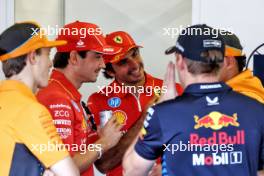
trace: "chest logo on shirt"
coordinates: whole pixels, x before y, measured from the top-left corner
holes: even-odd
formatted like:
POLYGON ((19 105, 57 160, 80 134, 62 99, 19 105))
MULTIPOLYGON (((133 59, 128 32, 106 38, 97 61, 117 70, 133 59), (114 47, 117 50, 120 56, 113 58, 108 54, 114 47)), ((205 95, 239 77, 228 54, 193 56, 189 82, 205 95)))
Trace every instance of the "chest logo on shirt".
POLYGON ((219 98, 218 97, 214 97, 212 100, 209 96, 206 96, 207 105, 209 106, 218 105, 219 105, 219 98))
POLYGON ((126 124, 127 116, 125 112, 120 110, 117 110, 113 112, 113 116, 116 118, 118 123, 122 125, 125 125, 126 124))
POLYGON ((239 125, 239 123, 237 121, 237 113, 234 113, 233 116, 226 115, 216 111, 214 111, 210 113, 209 114, 204 116, 200 118, 196 115, 195 114, 194 118, 196 125, 195 123, 194 129, 197 129, 202 127, 214 129, 212 130, 218 130, 224 127, 233 126, 238 127, 239 125))
POLYGON ((113 97, 109 99, 108 100, 107 102, 108 104, 111 108, 116 108, 120 106, 121 104, 121 99, 118 97, 113 97))
POLYGON ((242 157, 243 159, 243 151, 236 146, 241 145, 245 145, 245 131, 237 128, 227 131, 219 130, 225 127, 231 126, 235 127, 239 127, 241 125, 237 122, 238 118, 237 112, 231 116, 214 111, 200 118, 196 115, 194 116, 194 120, 196 124, 194 125, 194 129, 198 129, 203 127, 210 128, 216 131, 209 132, 208 131, 204 137, 204 133, 197 133, 197 131, 190 134, 189 141, 191 148, 192 155, 192 159, 191 161, 193 166, 214 166, 225 165, 242 164, 243 162, 242 157))

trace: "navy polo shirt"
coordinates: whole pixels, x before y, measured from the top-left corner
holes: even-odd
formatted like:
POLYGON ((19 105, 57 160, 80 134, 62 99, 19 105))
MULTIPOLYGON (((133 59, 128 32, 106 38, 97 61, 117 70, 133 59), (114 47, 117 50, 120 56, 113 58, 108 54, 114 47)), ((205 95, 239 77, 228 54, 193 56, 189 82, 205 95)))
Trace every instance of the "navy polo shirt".
POLYGON ((264 147, 263 143, 264 131, 264 106, 255 100, 235 92, 224 83, 207 83, 203 84, 193 84, 187 87, 182 95, 173 100, 167 101, 149 109, 144 125, 146 133, 143 139, 139 139, 135 146, 136 152, 142 157, 149 160, 155 160, 162 155, 162 175, 177 176, 218 176, 232 176, 236 175, 243 176, 255 176, 257 172, 262 166, 264 158, 264 147))

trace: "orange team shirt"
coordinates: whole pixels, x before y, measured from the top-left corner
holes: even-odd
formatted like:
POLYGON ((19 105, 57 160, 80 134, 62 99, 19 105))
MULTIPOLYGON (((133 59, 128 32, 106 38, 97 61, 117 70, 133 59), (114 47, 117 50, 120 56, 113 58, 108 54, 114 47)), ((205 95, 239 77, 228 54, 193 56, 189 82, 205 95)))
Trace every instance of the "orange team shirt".
POLYGON ((51 167, 51 166, 69 156, 68 151, 56 149, 56 145, 61 145, 62 141, 56 131, 56 129, 52 122, 52 119, 47 109, 37 101, 37 100, 31 89, 22 82, 14 80, 7 80, 0 82, 0 140, 0 154, 1 158, 0 163, 0 176, 16 175, 25 176, 42 175, 45 169, 51 167), (49 144, 53 146, 53 149, 48 149, 49 144), (40 146, 46 146, 44 148, 40 146))
MULTIPOLYGON (((97 135, 96 131, 93 131, 89 122, 86 118, 85 112, 81 104, 81 95, 78 91, 73 85, 63 74, 55 69, 52 72, 49 84, 46 88, 42 89, 38 92, 37 97, 40 102, 47 107, 51 114, 58 133, 61 137, 64 143, 65 144, 69 144, 73 149, 69 151, 72 157, 76 151, 76 146, 81 147, 79 146, 86 147, 93 142, 97 135)), ((93 166, 92 166, 84 172, 81 176, 93 176, 93 166)), ((84 151, 84 148, 81 149, 79 148, 80 153, 84 151)))
MULTIPOLYGON (((118 81, 114 81, 106 87, 98 92, 94 93, 89 97, 88 102, 88 106, 90 110, 94 116, 96 124, 100 124, 99 112, 106 110, 112 110, 113 114, 122 125, 124 125, 122 130, 126 131, 132 127, 134 123, 138 120, 140 116, 142 111, 146 108, 153 99, 155 95, 154 87, 158 88, 162 91, 164 90, 162 87, 163 81, 148 74, 144 74, 146 75, 146 82, 144 86, 145 90, 144 92, 140 93, 139 97, 136 97, 134 94, 126 92, 118 92, 118 90, 122 90, 122 86, 123 88, 125 87, 116 82, 118 81), (114 90, 115 87, 117 92, 107 92, 107 88, 109 91, 110 89, 114 90)), ((122 176, 122 169, 121 165, 115 168, 106 174, 109 176, 122 176)), ((183 90, 179 84, 176 84, 176 89, 178 94, 182 94, 183 90)))

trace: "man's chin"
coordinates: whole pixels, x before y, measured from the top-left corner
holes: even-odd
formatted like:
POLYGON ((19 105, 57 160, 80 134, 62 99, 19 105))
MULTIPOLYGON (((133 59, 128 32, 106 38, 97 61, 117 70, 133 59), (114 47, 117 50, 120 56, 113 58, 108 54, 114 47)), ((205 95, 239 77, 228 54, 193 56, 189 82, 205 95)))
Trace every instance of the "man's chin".
POLYGON ((135 78, 140 82, 141 80, 142 82, 145 76, 143 72, 142 74, 141 74, 135 78))
POLYGON ((93 78, 95 79, 92 79, 86 82, 95 83, 97 80, 97 78, 93 78))
POLYGON ((141 82, 142 80, 143 82, 144 77, 139 77, 141 78, 137 78, 131 79, 131 83, 133 84, 137 84, 141 82))

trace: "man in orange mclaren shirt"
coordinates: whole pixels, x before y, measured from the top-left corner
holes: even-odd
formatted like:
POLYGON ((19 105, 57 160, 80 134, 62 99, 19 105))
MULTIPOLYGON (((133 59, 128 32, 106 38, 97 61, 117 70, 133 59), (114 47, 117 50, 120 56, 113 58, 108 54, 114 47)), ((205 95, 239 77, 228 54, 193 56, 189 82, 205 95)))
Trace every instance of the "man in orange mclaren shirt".
POLYGON ((57 133, 50 114, 46 108, 38 102, 34 94, 38 88, 42 88, 48 85, 49 70, 51 66, 51 62, 49 56, 51 48, 57 46, 66 44, 66 41, 49 41, 45 35, 41 35, 41 27, 34 22, 24 22, 14 24, 5 30, 0 36, 0 60, 2 63, 2 69, 6 79, 0 83, 0 139, 0 154, 1 158, 0 163, 0 176, 29 176, 44 175, 48 175, 52 172, 58 176, 75 176, 79 175, 78 169, 70 157, 68 151, 64 150, 60 150, 59 146, 63 145, 59 135, 57 133), (51 171, 43 171, 47 168, 51 171))
MULTIPOLYGON (((264 103, 264 89, 260 79, 253 75, 252 71, 248 69, 244 70, 246 63, 246 57, 244 53, 243 52, 243 48, 238 37, 233 33, 228 35, 229 34, 222 35, 222 37, 224 41, 226 46, 225 49, 225 53, 224 64, 223 69, 221 73, 221 80, 225 81, 227 85, 229 85, 233 90, 250 97, 262 103, 264 103)), ((264 171, 261 167, 259 172, 258 170, 258 175, 260 176, 264 176, 264 171)))
MULTIPOLYGON (((129 34, 123 31, 117 31, 106 35, 106 42, 110 45, 123 48, 121 52, 115 55, 104 56, 106 67, 104 70, 104 76, 109 79, 114 79, 114 81, 104 88, 99 90, 98 92, 91 95, 88 100, 88 107, 94 115, 97 124, 100 124, 99 112, 106 110, 111 110, 119 123, 123 125, 122 131, 123 130, 127 132, 120 140, 117 145, 104 154, 101 159, 95 162, 96 167, 103 173, 107 173, 108 176, 122 176, 122 169, 121 164, 123 156, 126 150, 138 133, 143 125, 144 117, 140 118, 141 114, 148 106, 159 98, 160 94, 166 92, 167 90, 166 86, 163 86, 163 81, 148 74, 144 71, 144 67, 141 55, 139 50, 142 46, 137 45, 129 34)), ((182 89, 179 84, 176 84, 177 93, 182 94, 182 89)), ((161 171, 155 172, 159 167, 153 169, 152 175, 156 174, 160 175, 161 171)))
POLYGON ((225 81, 229 86, 233 88, 233 90, 241 93, 252 98, 257 100, 262 103, 264 103, 264 89, 262 85, 260 80, 255 76, 253 75, 251 70, 248 69, 244 70, 246 61, 246 57, 243 53, 243 48, 238 38, 234 33, 230 34, 221 35, 225 43, 226 48, 225 53, 224 65, 223 69, 221 73, 221 80, 225 81))
POLYGON ((84 82, 95 82, 100 70, 105 67, 104 61, 102 57, 105 54, 113 54, 120 51, 120 48, 113 47, 106 44, 105 40, 102 34, 101 28, 94 24, 77 21, 64 26, 64 31, 59 34, 57 39, 67 41, 66 45, 57 48, 57 52, 53 61, 54 68, 52 72, 48 87, 45 88, 39 91, 37 95, 39 101, 48 108, 53 117, 53 121, 64 143, 68 144, 70 153, 73 159, 83 176, 94 176, 92 164, 103 155, 101 154, 106 151, 118 142, 122 134, 120 130, 121 126, 114 118, 109 121, 103 129, 101 129, 99 134, 100 138, 96 142, 93 138, 97 135, 97 128, 91 116, 86 111, 86 106, 81 101, 81 95, 78 90, 84 82))

